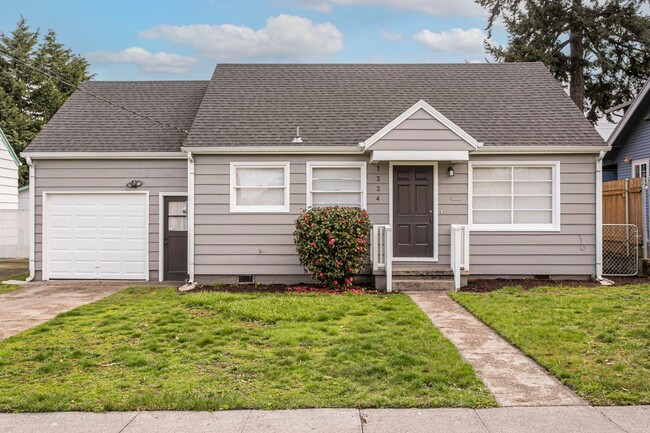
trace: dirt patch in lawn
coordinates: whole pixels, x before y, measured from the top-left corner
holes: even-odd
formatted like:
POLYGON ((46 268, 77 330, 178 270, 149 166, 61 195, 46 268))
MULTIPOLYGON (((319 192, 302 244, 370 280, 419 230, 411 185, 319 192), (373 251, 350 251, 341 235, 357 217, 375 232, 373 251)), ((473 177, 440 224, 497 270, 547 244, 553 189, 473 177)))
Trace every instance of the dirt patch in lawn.
POLYGON ((371 285, 356 285, 347 289, 330 289, 326 287, 311 285, 259 284, 199 284, 193 289, 188 291, 188 293, 195 292, 217 292, 240 293, 290 293, 307 294, 311 293, 336 294, 354 293, 361 294, 376 294, 379 292, 371 285))
MULTIPOLYGON (((538 287, 600 287, 601 285, 598 281, 592 280, 563 280, 541 279, 483 279, 479 280, 469 280, 468 285, 460 290, 466 292, 489 292, 501 289, 505 287, 520 287, 526 290, 538 287)), ((646 277, 610 277, 608 279, 614 282, 616 286, 650 284, 650 279, 646 277)))

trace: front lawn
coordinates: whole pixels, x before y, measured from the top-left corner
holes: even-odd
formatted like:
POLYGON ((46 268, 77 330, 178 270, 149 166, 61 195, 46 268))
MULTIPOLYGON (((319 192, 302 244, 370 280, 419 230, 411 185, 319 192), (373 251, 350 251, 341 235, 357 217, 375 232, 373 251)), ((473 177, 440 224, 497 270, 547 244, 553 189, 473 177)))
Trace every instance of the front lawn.
POLYGON ((169 288, 134 287, 91 304, 60 315, 51 321, 0 343, 0 411, 206 410, 248 408, 272 409, 322 407, 486 407, 497 403, 453 347, 406 295, 340 295, 197 293, 180 294, 169 288))
POLYGON ((581 396, 596 405, 626 405, 650 403, 650 285, 637 286, 605 287, 542 287, 529 290, 510 288, 487 293, 453 293, 452 297, 572 388, 581 396))
MULTIPOLYGON (((22 286, 16 285, 12 285, 4 284, 0 283, 0 294, 7 293, 17 289, 21 287, 22 286)), ((30 274, 26 273, 28 274, 23 274, 17 275, 3 280, 7 281, 9 280, 22 281, 26 280, 30 274)))

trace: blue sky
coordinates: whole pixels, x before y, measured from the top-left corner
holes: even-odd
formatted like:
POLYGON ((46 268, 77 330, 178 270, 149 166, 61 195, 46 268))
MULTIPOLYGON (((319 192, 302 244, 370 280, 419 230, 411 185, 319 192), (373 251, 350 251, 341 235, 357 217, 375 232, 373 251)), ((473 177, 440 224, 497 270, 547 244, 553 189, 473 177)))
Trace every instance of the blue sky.
MULTIPOLYGON (((0 32, 10 32, 22 14, 34 28, 55 29, 61 42, 87 57, 100 80, 207 79, 218 62, 321 62, 325 63, 408 62, 449 62, 484 61, 486 57, 482 45, 487 14, 471 0, 212 0, 159 1, 141 0, 86 1, 68 0, 3 0, 0 17, 0 32)), ((493 36, 497 42, 505 42, 505 35, 499 28, 493 36)))

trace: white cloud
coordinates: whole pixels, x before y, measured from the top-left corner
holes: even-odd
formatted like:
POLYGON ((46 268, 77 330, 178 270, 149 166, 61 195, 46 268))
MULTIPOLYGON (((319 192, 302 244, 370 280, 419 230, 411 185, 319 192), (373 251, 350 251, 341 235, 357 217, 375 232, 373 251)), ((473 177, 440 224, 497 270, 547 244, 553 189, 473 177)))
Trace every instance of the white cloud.
POLYGON ((141 37, 147 39, 157 39, 162 38, 176 44, 190 46, 207 58, 216 61, 235 61, 245 59, 297 59, 312 58, 335 53, 343 49, 343 35, 332 23, 316 24, 309 19, 296 16, 280 15, 268 18, 265 28, 257 30, 247 27, 228 24, 219 25, 197 24, 182 26, 162 25, 140 32, 141 37))
POLYGON ((194 66, 198 64, 198 60, 193 57, 164 52, 152 53, 140 47, 133 47, 117 52, 93 52, 85 55, 88 59, 96 63, 123 63, 136 65, 138 70, 145 73, 162 73, 181 74, 186 73, 194 66))
POLYGON ((390 31, 382 31, 381 34, 382 39, 389 41, 396 41, 401 39, 402 38, 401 34, 390 31))
POLYGON ((321 12, 330 13, 333 5, 354 6, 381 6, 395 9, 415 11, 438 16, 461 16, 484 17, 487 13, 482 7, 476 4, 474 0, 297 0, 299 5, 305 7, 323 11, 321 12))
POLYGON ((438 33, 425 30, 413 35, 413 39, 426 45, 431 51, 464 54, 475 54, 484 52, 484 41, 486 37, 485 33, 479 28, 473 28, 465 30, 460 28, 455 28, 449 31, 438 32, 438 33))

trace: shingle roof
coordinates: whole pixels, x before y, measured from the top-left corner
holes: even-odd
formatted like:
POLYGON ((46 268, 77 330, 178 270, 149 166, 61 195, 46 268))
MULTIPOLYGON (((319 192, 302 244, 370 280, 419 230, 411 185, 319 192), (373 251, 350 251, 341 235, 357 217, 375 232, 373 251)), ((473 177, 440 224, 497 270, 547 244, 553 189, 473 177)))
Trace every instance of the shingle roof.
MULTIPOLYGON (((83 92, 76 91, 56 114, 27 148, 27 152, 77 152, 98 151, 102 152, 155 151, 180 151, 181 142, 187 135, 175 129, 160 125, 102 102, 83 92)), ((208 81, 153 81, 131 82, 100 82, 90 81, 81 85, 82 89, 120 105, 158 120, 186 130, 190 128, 207 87, 208 81)))
POLYGON ((419 100, 423 99, 479 141, 483 141, 486 146, 604 145, 603 140, 542 63, 511 63, 507 64, 338 64, 334 65, 290 64, 258 65, 222 64, 217 67, 185 144, 189 146, 274 146, 289 145, 298 126, 305 146, 328 146, 355 145, 367 139, 419 100))

